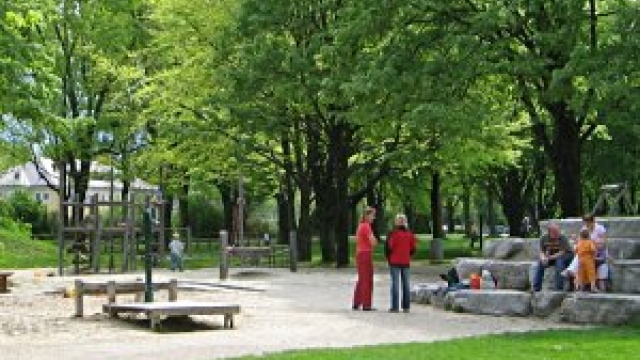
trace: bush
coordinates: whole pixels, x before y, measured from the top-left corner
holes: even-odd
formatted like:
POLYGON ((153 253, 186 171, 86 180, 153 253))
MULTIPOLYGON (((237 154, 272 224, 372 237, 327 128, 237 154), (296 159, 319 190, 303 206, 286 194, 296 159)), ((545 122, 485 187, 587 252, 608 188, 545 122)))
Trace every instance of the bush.
POLYGON ((190 217, 189 221, 191 228, 193 237, 209 238, 219 233, 219 232, 224 226, 222 209, 211 204, 211 203, 204 195, 189 195, 189 213, 190 217))
POLYGON ((37 201, 28 193, 21 191, 15 191, 6 200, 2 202, 2 206, 0 206, 0 215, 13 220, 30 226, 32 234, 49 234, 53 232, 52 225, 48 215, 46 207, 41 203, 37 201))

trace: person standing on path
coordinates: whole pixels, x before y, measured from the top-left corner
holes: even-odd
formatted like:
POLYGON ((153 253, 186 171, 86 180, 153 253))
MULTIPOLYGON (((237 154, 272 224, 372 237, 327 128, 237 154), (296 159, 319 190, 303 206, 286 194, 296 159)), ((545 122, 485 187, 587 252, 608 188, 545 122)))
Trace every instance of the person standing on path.
POLYGON ((373 232, 371 225, 375 218, 376 212, 375 208, 371 207, 366 207, 363 217, 356 231, 356 253, 357 281, 355 287, 352 306, 353 310, 359 310, 361 307, 363 311, 371 311, 375 309, 372 306, 373 284, 373 250, 378 241, 373 232))
POLYGON ((184 248, 184 244, 180 241, 178 232, 174 232, 172 239, 169 245, 170 252, 170 256, 171 270, 174 271, 177 269, 182 272, 183 268, 182 260, 184 248))
POLYGON ((403 214, 398 214, 395 218, 394 229, 388 234, 385 245, 385 254, 389 264, 391 279, 391 303, 390 312, 399 312, 399 282, 401 282, 402 288, 402 300, 401 304, 404 312, 410 312, 410 269, 411 256, 416 252, 416 237, 408 228, 407 217, 403 214))

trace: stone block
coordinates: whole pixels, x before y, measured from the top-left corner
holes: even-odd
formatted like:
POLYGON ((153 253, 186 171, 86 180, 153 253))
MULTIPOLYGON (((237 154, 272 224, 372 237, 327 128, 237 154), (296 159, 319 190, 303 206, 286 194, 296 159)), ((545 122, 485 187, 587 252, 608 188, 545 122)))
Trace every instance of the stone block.
POLYGON ((560 309, 563 301, 566 297, 568 293, 564 292, 548 291, 544 291, 542 292, 537 292, 533 294, 531 299, 532 311, 532 316, 542 317, 546 317, 550 316, 560 309))
MULTIPOLYGON (((604 226, 607 230, 607 234, 609 238, 636 238, 640 239, 640 217, 596 217, 596 221, 604 226)), ((540 222, 540 227, 543 232, 546 228, 549 221, 553 221, 559 225, 562 232, 567 235, 578 233, 582 225, 582 218, 568 218, 566 219, 561 219, 545 220, 540 222)))
POLYGON ((610 266, 612 277, 613 291, 617 293, 640 293, 640 260, 615 260, 610 266))
POLYGON ((496 278, 499 289, 505 289, 526 290, 530 288, 530 284, 529 275, 532 261, 510 261, 490 259, 460 258, 455 260, 455 266, 461 279, 468 279, 472 273, 476 273, 480 274, 483 269, 489 270, 496 278))
POLYGON ((443 291, 443 285, 436 283, 426 283, 424 284, 417 284, 412 287, 410 292, 411 294, 411 301, 416 303, 423 304, 431 304, 431 299, 433 295, 439 291, 443 291))
POLYGON ((516 291, 512 290, 460 290, 447 293, 445 301, 445 308, 457 312, 476 314, 499 316, 526 316, 530 315, 532 311, 531 302, 531 294, 527 292, 516 291))
POLYGON ((566 297, 561 306, 560 313, 560 320, 566 322, 581 324, 616 325, 636 324, 640 322, 640 296, 635 295, 596 293, 573 293, 566 297))

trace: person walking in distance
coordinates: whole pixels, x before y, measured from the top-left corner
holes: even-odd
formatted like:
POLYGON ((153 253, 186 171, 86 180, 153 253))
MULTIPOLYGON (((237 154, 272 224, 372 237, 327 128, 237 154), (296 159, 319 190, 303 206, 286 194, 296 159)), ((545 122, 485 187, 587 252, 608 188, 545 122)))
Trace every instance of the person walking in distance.
POLYGON ((394 228, 387 236, 385 244, 385 253, 390 267, 391 283, 391 303, 390 312, 399 312, 399 283, 401 283, 402 292, 401 301, 402 308, 405 313, 410 311, 410 269, 411 256, 415 253, 416 247, 416 237, 408 228, 407 217, 403 214, 398 214, 395 219, 394 228))
POLYGON ((363 311, 371 311, 375 309, 372 306, 373 284, 373 251, 378 241, 373 232, 371 225, 375 219, 376 211, 374 207, 367 207, 365 211, 362 219, 358 226, 356 233, 356 255, 357 281, 355 287, 352 306, 353 310, 359 310, 361 307, 363 311))
POLYGON ((169 243, 170 255, 171 270, 174 271, 177 269, 182 272, 183 268, 182 260, 184 248, 184 244, 180 241, 178 232, 174 232, 171 242, 169 243))

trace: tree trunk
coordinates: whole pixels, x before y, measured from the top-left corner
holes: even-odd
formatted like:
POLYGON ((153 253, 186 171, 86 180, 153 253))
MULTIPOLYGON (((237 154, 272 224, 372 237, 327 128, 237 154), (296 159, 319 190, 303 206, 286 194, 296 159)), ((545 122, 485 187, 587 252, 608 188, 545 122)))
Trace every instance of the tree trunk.
MULTIPOLYGON (((189 189, 190 187, 188 183, 182 185, 181 189, 181 193, 179 199, 179 209, 180 227, 185 228, 190 227, 191 221, 190 217, 189 204, 189 189)), ((168 235, 171 236, 171 234, 168 235)))
POLYGON ((165 249, 168 249, 168 246, 171 240, 171 236, 170 231, 172 223, 172 215, 174 199, 174 196, 170 194, 166 194, 164 197, 164 217, 163 221, 164 229, 159 230, 164 232, 164 243, 165 249))
POLYGON ((463 187, 463 194, 462 198, 463 206, 463 218, 464 230, 465 236, 470 237, 472 236, 472 228, 473 222, 471 218, 471 190, 469 185, 464 181, 462 185, 463 187))
MULTIPOLYGON (((231 235, 233 227, 234 202, 234 193, 232 188, 227 184, 216 184, 217 187, 220 193, 223 209, 223 225, 225 230, 231 235)), ((213 234, 216 236, 218 234, 213 234)))
POLYGON ((519 169, 514 168, 508 170, 499 177, 498 183, 501 205, 509 226, 509 236, 520 237, 524 236, 523 221, 528 202, 527 195, 529 193, 526 175, 521 174, 519 169))
POLYGON ((312 244, 311 221, 311 190, 309 186, 301 186, 300 189, 298 230, 297 234, 298 246, 298 259, 301 261, 312 261, 312 244))
POLYGON ((447 228, 449 233, 451 233, 455 232, 455 213, 454 206, 455 208, 454 199, 450 197, 448 197, 446 201, 447 228))
POLYGON ((444 238, 445 236, 443 229, 442 206, 441 198, 440 193, 440 188, 441 184, 440 173, 436 171, 432 174, 431 181, 431 189, 430 194, 432 219, 432 231, 434 239, 440 238, 444 238))
POLYGON ((554 133, 553 162, 552 167, 554 171, 556 188, 558 192, 561 212, 561 217, 573 217, 582 215, 581 194, 581 129, 572 111, 568 108, 568 104, 562 102, 553 104, 548 108, 555 121, 554 133))
POLYGON ((336 267, 344 267, 348 266, 350 262, 349 229, 349 211, 350 207, 349 198, 349 166, 348 162, 350 153, 349 149, 351 139, 347 126, 341 126, 338 136, 338 143, 336 147, 337 152, 336 159, 335 173, 336 185, 336 228, 336 267))
POLYGON ((489 232, 489 236, 494 237, 498 235, 496 224, 495 202, 494 193, 491 185, 486 186, 487 206, 487 223, 489 232))

